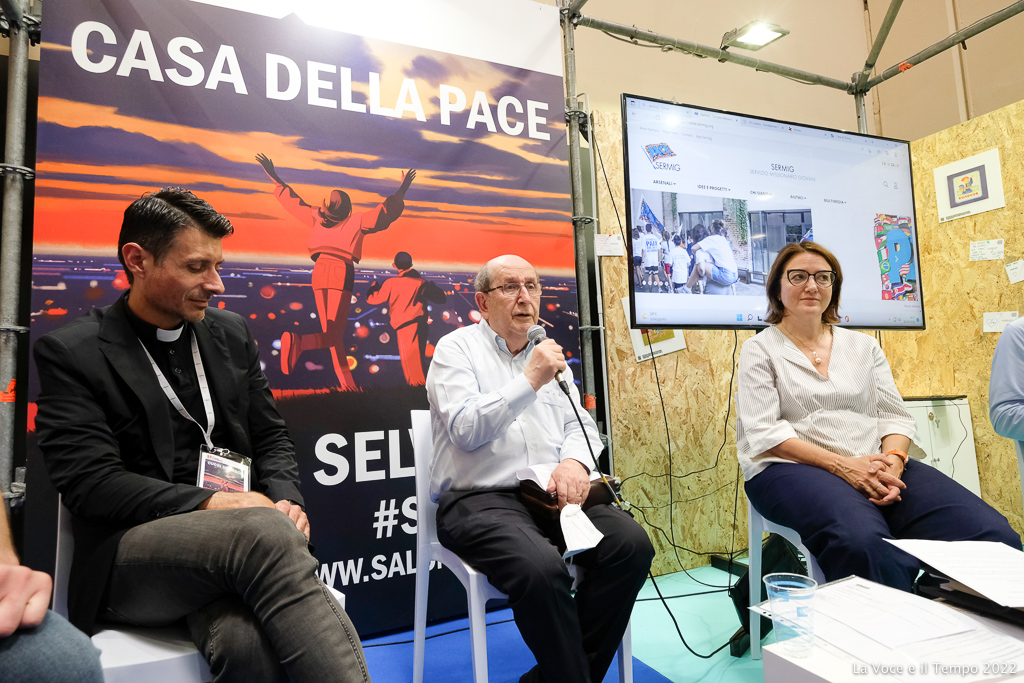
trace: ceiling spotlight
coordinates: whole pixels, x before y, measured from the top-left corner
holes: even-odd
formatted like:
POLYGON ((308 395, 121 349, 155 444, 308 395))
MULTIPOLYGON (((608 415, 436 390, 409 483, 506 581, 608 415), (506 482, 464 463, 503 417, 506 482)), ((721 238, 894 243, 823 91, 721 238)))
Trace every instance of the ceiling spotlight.
POLYGON ((733 46, 748 50, 756 51, 784 36, 789 34, 789 30, 783 28, 777 25, 761 21, 753 21, 742 27, 728 32, 722 37, 721 49, 725 50, 733 46))

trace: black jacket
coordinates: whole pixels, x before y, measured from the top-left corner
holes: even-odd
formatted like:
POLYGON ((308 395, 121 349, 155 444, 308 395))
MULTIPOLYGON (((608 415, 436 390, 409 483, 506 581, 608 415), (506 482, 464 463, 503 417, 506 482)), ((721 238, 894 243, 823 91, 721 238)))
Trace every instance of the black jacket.
MULTIPOLYGON (((131 527, 169 515, 191 512, 213 493, 192 485, 172 483, 172 406, 159 387, 151 365, 125 313, 126 297, 111 306, 97 310, 36 341, 34 355, 41 386, 36 423, 40 446, 49 475, 72 515, 75 550, 70 579, 68 603, 70 622, 91 635, 120 538, 131 527)), ((243 319, 237 314, 210 308, 203 321, 193 326, 219 419, 226 420, 227 442, 217 444, 252 458, 251 486, 275 501, 287 499, 302 504, 294 448, 259 363, 257 345, 243 319)))

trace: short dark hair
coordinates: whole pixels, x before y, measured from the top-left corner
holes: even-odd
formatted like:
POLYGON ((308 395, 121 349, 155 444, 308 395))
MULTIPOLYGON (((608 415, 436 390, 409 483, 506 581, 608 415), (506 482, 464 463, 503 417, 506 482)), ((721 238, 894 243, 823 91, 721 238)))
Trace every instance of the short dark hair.
POLYGON ((701 241, 709 236, 709 233, 706 227, 699 223, 691 229, 689 234, 691 238, 695 243, 701 241))
POLYGON ((401 251, 395 255, 393 263, 394 263, 395 267, 401 270, 412 268, 413 263, 411 255, 407 252, 401 251))
POLYGON ((785 277, 786 263, 798 254, 807 253, 818 255, 828 262, 830 269, 836 273, 836 278, 831 287, 831 301, 822 314, 822 323, 839 323, 838 311, 843 277, 838 260, 828 249, 815 242, 806 241, 786 245, 780 250, 769 272, 766 284, 766 289, 768 300, 768 313, 764 321, 773 324, 781 322, 785 315, 785 308, 781 299, 781 280, 785 277))
POLYGON ((682 241, 679 235, 675 235, 672 237, 672 241, 675 246, 680 246, 682 241))
POLYGON ((124 269, 130 285, 134 276, 126 266, 122 251, 125 244, 135 242, 152 255, 155 262, 160 263, 179 232, 186 227, 193 227, 201 230, 210 236, 221 239, 232 234, 234 229, 229 220, 217 211, 207 202, 199 198, 190 191, 179 187, 165 187, 158 191, 146 194, 133 202, 125 211, 118 242, 118 258, 124 269))

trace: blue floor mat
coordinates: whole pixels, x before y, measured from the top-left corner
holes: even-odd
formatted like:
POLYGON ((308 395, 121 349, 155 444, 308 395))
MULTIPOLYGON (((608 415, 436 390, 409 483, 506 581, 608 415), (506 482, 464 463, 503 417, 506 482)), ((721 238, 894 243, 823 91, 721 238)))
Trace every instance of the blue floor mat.
MULTIPOLYGON (((428 627, 425 654, 424 683, 472 683, 472 662, 467 618, 428 627)), ((488 675, 490 683, 517 683, 520 676, 535 665, 535 659, 523 641, 516 626, 511 620, 511 610, 505 609, 487 614, 488 675)), ((376 683, 409 683, 412 679, 412 631, 364 641, 365 653, 371 679, 376 683)), ((668 679, 634 658, 633 663, 634 683, 670 683, 668 679)), ((618 663, 613 661, 605 680, 612 683, 618 680, 618 663)))

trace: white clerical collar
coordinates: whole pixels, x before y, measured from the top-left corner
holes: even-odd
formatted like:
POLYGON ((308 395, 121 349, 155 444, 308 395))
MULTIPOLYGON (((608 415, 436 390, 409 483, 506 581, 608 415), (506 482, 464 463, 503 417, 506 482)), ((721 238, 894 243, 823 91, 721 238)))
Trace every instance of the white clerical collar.
POLYGON ((178 340, 184 328, 184 322, 176 328, 169 330, 158 328, 156 330, 156 337, 158 341, 165 342, 172 342, 178 340))

